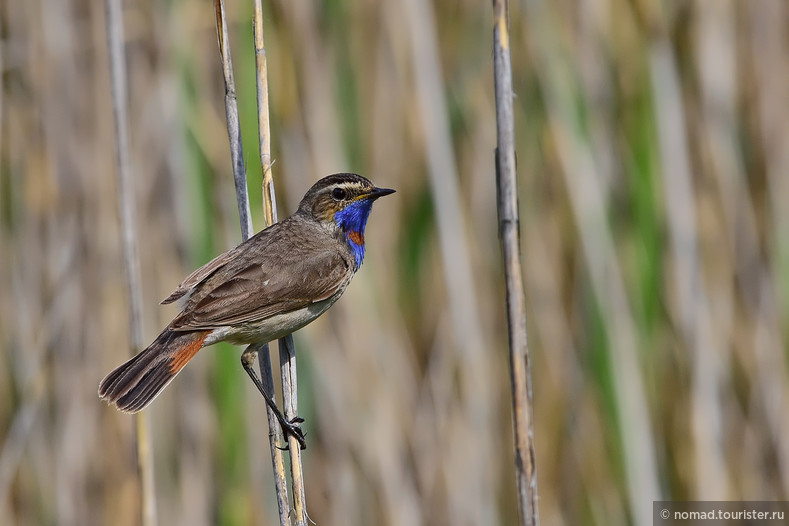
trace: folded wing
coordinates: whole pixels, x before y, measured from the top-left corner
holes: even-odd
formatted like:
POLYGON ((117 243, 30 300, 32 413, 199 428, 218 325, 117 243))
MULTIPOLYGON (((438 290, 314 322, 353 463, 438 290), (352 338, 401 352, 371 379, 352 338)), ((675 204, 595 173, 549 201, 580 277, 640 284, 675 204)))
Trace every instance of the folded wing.
POLYGON ((198 272, 194 273, 197 284, 192 286, 192 295, 182 311, 170 325, 175 330, 209 329, 260 321, 272 316, 293 311, 330 297, 346 285, 350 276, 350 256, 342 253, 334 243, 316 244, 317 237, 292 226, 287 229, 269 229, 233 250, 239 250, 226 261, 211 269, 206 264, 203 278, 198 272))
POLYGON ((189 293, 198 285, 213 274, 216 271, 230 261, 239 253, 244 245, 243 244, 221 254, 193 272, 182 281, 173 293, 161 302, 161 304, 169 304, 181 298, 189 293))

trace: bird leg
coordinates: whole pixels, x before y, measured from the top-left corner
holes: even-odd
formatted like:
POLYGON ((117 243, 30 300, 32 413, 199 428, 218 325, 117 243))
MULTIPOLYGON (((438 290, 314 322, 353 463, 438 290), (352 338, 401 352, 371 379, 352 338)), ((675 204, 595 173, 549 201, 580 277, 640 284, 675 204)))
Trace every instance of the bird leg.
POLYGON ((294 437, 299 443, 301 450, 306 449, 306 440, 300 424, 304 422, 303 418, 297 416, 288 421, 277 406, 271 395, 268 393, 253 367, 258 352, 253 346, 249 346, 241 355, 241 362, 244 369, 250 377, 257 388, 263 396, 267 404, 274 414, 283 430, 285 436, 290 435, 294 437))

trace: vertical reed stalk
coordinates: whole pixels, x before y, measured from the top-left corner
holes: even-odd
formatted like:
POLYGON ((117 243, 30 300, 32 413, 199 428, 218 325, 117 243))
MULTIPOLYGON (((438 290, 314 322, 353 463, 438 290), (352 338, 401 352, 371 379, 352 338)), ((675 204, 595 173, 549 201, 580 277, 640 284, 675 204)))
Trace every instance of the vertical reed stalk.
MULTIPOLYGON (((278 341, 279 355, 282 379, 283 401, 283 413, 289 421, 297 416, 297 382, 295 356, 295 348, 291 334, 278 341)), ((296 526, 306 526, 308 519, 305 496, 303 472, 300 453, 300 445, 294 436, 288 434, 288 449, 291 460, 291 472, 295 514, 296 514, 296 526)))
POLYGON ((240 219, 242 238, 245 242, 251 235, 253 230, 248 196, 238 109, 229 43, 227 23, 224 4, 224 0, 214 0, 217 29, 218 44, 222 66, 225 91, 225 101, 226 120, 230 146, 231 160, 233 168, 235 187, 240 219))
MULTIPOLYGON (((229 44, 227 24, 223 0, 214 0, 216 16, 218 41, 223 71, 226 117, 243 240, 247 240, 251 236, 252 228, 237 104, 229 44)), ((263 44, 262 5, 256 0, 255 9, 255 39, 258 99, 258 119, 260 138, 260 152, 264 175, 263 187, 266 220, 269 225, 276 221, 273 185, 271 177, 270 146, 268 119, 268 101, 266 77, 265 50, 263 44)), ((280 522, 282 526, 290 524, 287 491, 282 453, 278 447, 280 427, 269 407, 268 413, 270 444, 280 522)), ((295 369, 292 337, 288 336, 280 342, 280 356, 283 372, 284 414, 289 419, 295 416, 295 397, 291 388, 295 390, 295 369), (281 343, 288 339, 292 340, 290 346, 281 343)), ((303 478, 301 474, 300 447, 294 437, 288 437, 294 493, 294 505, 298 519, 297 524, 305 524, 303 478)), ((252 345, 260 360, 259 365, 263 383, 268 392, 273 395, 273 375, 267 345, 252 345)))
MULTIPOLYGON (((142 295, 136 229, 135 195, 132 182, 129 156, 126 81, 126 68, 124 52, 124 33, 120 0, 106 0, 106 25, 115 129, 119 205, 121 213, 123 248, 130 317, 130 354, 134 355, 142 349, 143 341, 142 314, 142 295)), ((148 411, 136 415, 137 450, 141 484, 142 512, 142 525, 153 526, 157 525, 152 452, 150 441, 150 424, 148 411)))
POLYGON ((533 431, 532 393, 525 310, 525 299, 520 250, 518 199, 515 158, 512 77, 508 27, 508 0, 493 0, 494 14, 494 72, 497 128, 496 173, 499 219, 499 230, 502 248, 505 275, 509 352, 511 372, 511 381, 518 501, 521 524, 531 526, 539 525, 537 501, 538 496, 533 431))
MULTIPOLYGON (((277 221, 276 199, 273 181, 270 132, 266 53, 264 39, 262 0, 254 0, 254 38, 256 65, 256 83, 259 139, 259 152, 263 177, 262 182, 263 201, 266 223, 270 226, 277 221)), ((283 401, 283 408, 286 418, 291 419, 297 416, 297 391, 295 351, 292 335, 280 339, 278 344, 282 379, 283 401)), ((299 445, 294 437, 288 437, 294 503, 297 525, 306 523, 306 511, 302 464, 299 445)), ((287 490, 284 486, 285 480, 281 451, 275 447, 272 440, 272 460, 274 467, 281 524, 283 511, 287 516, 287 490), (283 496, 285 508, 281 508, 283 496)), ((272 412, 269 408, 269 427, 279 432, 279 426, 272 412)), ((273 397, 273 381, 265 386, 273 397)), ((261 375, 264 375, 264 363, 261 357, 260 365, 261 375)), ((271 367, 269 361, 267 374, 271 377, 271 367)), ((266 358, 268 358, 268 346, 266 345, 266 358)))
MULTIPOLYGON (((259 140, 259 152, 263 174, 262 187, 265 219, 267 227, 276 222, 276 206, 271 169, 267 75, 267 69, 263 33, 262 0, 255 0, 253 20, 255 54, 256 60, 256 82, 259 140)), ((278 446, 282 441, 281 429, 272 409, 266 405, 269 428, 269 441, 279 517, 281 526, 289 524, 289 508, 286 476, 283 452, 278 446)), ((274 400, 275 394, 269 344, 262 345, 258 351, 260 373, 266 391, 274 400)))
MULTIPOLYGON (((289 506, 286 473, 285 469, 283 452, 279 445, 282 441, 282 429, 272 409, 266 404, 267 415, 269 428, 269 443, 272 465, 280 526, 290 526, 289 510, 289 506)), ((258 356, 260 373, 263 385, 267 392, 273 399, 275 392, 269 346, 267 342, 261 345, 256 344, 249 347, 255 347, 258 356)))

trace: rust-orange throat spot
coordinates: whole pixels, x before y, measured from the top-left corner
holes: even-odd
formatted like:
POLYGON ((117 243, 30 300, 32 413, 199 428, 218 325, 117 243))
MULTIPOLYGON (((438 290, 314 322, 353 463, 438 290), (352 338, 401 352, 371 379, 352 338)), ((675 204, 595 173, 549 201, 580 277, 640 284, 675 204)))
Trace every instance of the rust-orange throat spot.
POLYGON ((364 244, 364 235, 360 232, 356 231, 352 231, 347 234, 348 239, 354 243, 359 246, 363 246, 364 244))

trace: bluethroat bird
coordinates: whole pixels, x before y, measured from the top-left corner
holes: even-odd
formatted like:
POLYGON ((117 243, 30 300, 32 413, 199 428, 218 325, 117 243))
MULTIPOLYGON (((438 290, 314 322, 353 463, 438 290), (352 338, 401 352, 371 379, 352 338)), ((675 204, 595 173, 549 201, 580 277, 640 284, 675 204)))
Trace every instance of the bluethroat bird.
MULTIPOLYGON (((285 336, 303 327, 318 317, 337 301, 362 263, 365 252, 364 230, 374 201, 395 191, 374 186, 368 179, 355 174, 339 173, 321 179, 308 190, 293 215, 263 230, 238 246, 222 254, 189 275, 162 304, 168 304, 182 298, 187 299, 181 311, 148 347, 107 375, 100 384, 98 395, 123 412, 134 413, 148 406, 196 354, 201 348, 223 341, 235 344, 265 343, 285 336)), ((250 363, 242 358, 242 363, 274 411, 285 432, 294 435, 305 448, 304 438, 298 425, 302 420, 287 421, 263 388, 250 363)))

